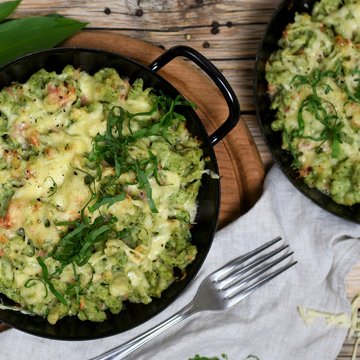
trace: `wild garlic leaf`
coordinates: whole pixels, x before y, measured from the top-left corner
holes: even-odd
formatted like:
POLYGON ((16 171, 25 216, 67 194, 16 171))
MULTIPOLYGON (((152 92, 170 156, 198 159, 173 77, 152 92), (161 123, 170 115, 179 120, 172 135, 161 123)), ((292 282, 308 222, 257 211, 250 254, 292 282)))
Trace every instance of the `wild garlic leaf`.
POLYGON ((0 22, 2 21, 15 11, 14 10, 18 7, 18 6, 21 2, 21 0, 16 0, 18 1, 7 1, 0 4, 0 22))
POLYGON ((86 23, 60 16, 38 16, 11 20, 0 24, 0 65, 8 62, 16 58, 32 52, 38 51, 54 47, 86 26, 86 23))

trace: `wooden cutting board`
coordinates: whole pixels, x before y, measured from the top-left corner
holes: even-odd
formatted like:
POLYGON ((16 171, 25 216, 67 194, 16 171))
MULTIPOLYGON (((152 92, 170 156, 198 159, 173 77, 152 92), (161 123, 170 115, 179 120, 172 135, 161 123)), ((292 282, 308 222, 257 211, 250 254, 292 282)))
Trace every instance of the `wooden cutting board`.
MULTIPOLYGON (((264 175, 264 168, 256 146, 244 122, 240 121, 236 127, 219 143, 215 147, 215 151, 218 161, 221 179, 221 209, 219 227, 222 227, 237 218, 244 213, 254 204, 261 194, 264 175)), ((204 73, 188 61, 177 58, 162 69, 159 73, 175 87, 181 94, 195 103, 198 108, 197 112, 210 135, 228 116, 227 106, 220 92, 204 73)), ((161 54, 164 50, 152 44, 107 30, 101 31, 88 31, 80 32, 62 44, 64 46, 95 48, 114 52, 144 65, 148 65, 161 54)))

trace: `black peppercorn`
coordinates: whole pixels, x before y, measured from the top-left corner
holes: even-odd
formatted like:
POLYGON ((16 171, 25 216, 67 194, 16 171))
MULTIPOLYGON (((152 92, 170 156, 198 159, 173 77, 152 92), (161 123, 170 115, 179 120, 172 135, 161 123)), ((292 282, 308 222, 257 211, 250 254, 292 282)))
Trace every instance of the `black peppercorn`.
POLYGON ((84 179, 84 183, 87 185, 91 184, 93 181, 93 177, 90 175, 85 175, 84 179))
POLYGON ((139 17, 143 16, 144 13, 142 9, 137 9, 135 12, 135 16, 139 17))
POLYGON ((203 46, 202 44, 203 48, 209 48, 210 47, 210 43, 207 41, 203 42, 203 46))
POLYGON ((220 31, 219 26, 220 28, 220 26, 219 22, 215 21, 211 24, 211 33, 214 34, 214 35, 219 33, 220 31))

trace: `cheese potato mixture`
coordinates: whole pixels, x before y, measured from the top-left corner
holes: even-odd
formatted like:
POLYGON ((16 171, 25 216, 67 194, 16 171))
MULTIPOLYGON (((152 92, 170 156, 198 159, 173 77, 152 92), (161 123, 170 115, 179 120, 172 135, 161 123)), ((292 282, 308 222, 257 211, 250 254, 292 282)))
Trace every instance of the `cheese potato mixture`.
POLYGON ((191 244, 190 228, 195 219, 197 195, 204 169, 203 154, 198 140, 191 136, 185 126, 185 118, 176 111, 179 105, 190 106, 182 97, 173 99, 144 88, 140 78, 131 85, 112 68, 105 68, 92 75, 67 65, 60 74, 42 69, 23 84, 16 83, 0 91, 0 292, 13 301, 15 306, 0 304, 1 308, 8 308, 44 317, 53 325, 63 316, 78 316, 80 320, 102 321, 106 319, 106 311, 116 314, 122 310, 124 301, 148 304, 153 297, 158 297, 177 278, 185 277, 185 268, 196 257, 196 247, 191 244))
POLYGON ((323 0, 316 3, 311 14, 297 14, 294 23, 287 26, 279 43, 279 50, 272 54, 266 66, 266 76, 272 101, 272 109, 276 110, 275 120, 272 124, 272 130, 282 132, 283 148, 291 153, 294 160, 293 165, 307 184, 327 194, 337 203, 349 206, 360 202, 360 0, 323 0))

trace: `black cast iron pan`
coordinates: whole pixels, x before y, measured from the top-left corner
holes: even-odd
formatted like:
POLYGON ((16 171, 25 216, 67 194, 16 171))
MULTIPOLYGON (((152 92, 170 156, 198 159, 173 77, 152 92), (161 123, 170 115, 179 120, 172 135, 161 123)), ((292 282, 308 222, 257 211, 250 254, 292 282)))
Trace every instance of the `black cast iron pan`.
MULTIPOLYGON (((179 46, 170 49, 157 59, 147 68, 131 60, 112 53, 90 49, 68 48, 53 49, 32 54, 16 60, 0 68, 0 89, 15 81, 24 82, 34 73, 42 68, 52 71, 61 72, 65 65, 69 64, 86 71, 92 74, 104 67, 113 67, 123 76, 129 78, 131 82, 139 77, 143 78, 146 87, 153 87, 155 91, 160 92, 175 98, 179 93, 173 86, 156 73, 159 70, 176 57, 182 56, 196 63, 214 82, 224 96, 229 108, 229 115, 225 122, 212 134, 208 136, 203 125, 194 110, 188 106, 178 110, 187 118, 187 125, 192 134, 201 139, 204 156, 208 158, 207 168, 214 172, 219 173, 213 146, 225 136, 238 122, 240 115, 240 109, 238 101, 231 87, 219 70, 212 65, 207 59, 196 51, 188 47, 179 46)), ((211 246, 218 222, 220 199, 220 180, 204 176, 198 198, 198 211, 195 224, 192 229, 192 240, 199 250, 196 259, 187 269, 187 275, 185 279, 174 283, 163 293, 160 299, 155 299, 149 305, 135 304, 126 304, 126 308, 117 315, 109 314, 107 320, 101 323, 95 323, 87 321, 81 321, 75 317, 69 317, 59 320, 55 325, 51 325, 43 318, 36 316, 30 316, 8 310, 0 310, 0 320, 20 330, 36 335, 55 339, 70 340, 86 340, 114 335, 134 327, 146 321, 163 310, 174 300, 178 297, 195 276, 202 265, 211 246)), ((12 305, 5 296, 0 295, 0 301, 12 305)))
POLYGON ((265 66, 271 54, 278 49, 278 41, 281 37, 286 25, 293 22, 296 13, 310 12, 316 0, 284 0, 273 16, 267 28, 257 54, 254 78, 254 94, 257 117, 261 132, 275 161, 294 186, 315 203, 324 209, 336 215, 348 220, 355 222, 360 223, 360 205, 348 206, 339 205, 329 197, 317 190, 307 186, 291 166, 292 158, 288 152, 281 149, 281 136, 279 132, 272 132, 271 125, 274 119, 275 112, 270 109, 270 100, 267 90, 267 82, 265 78, 265 66))

